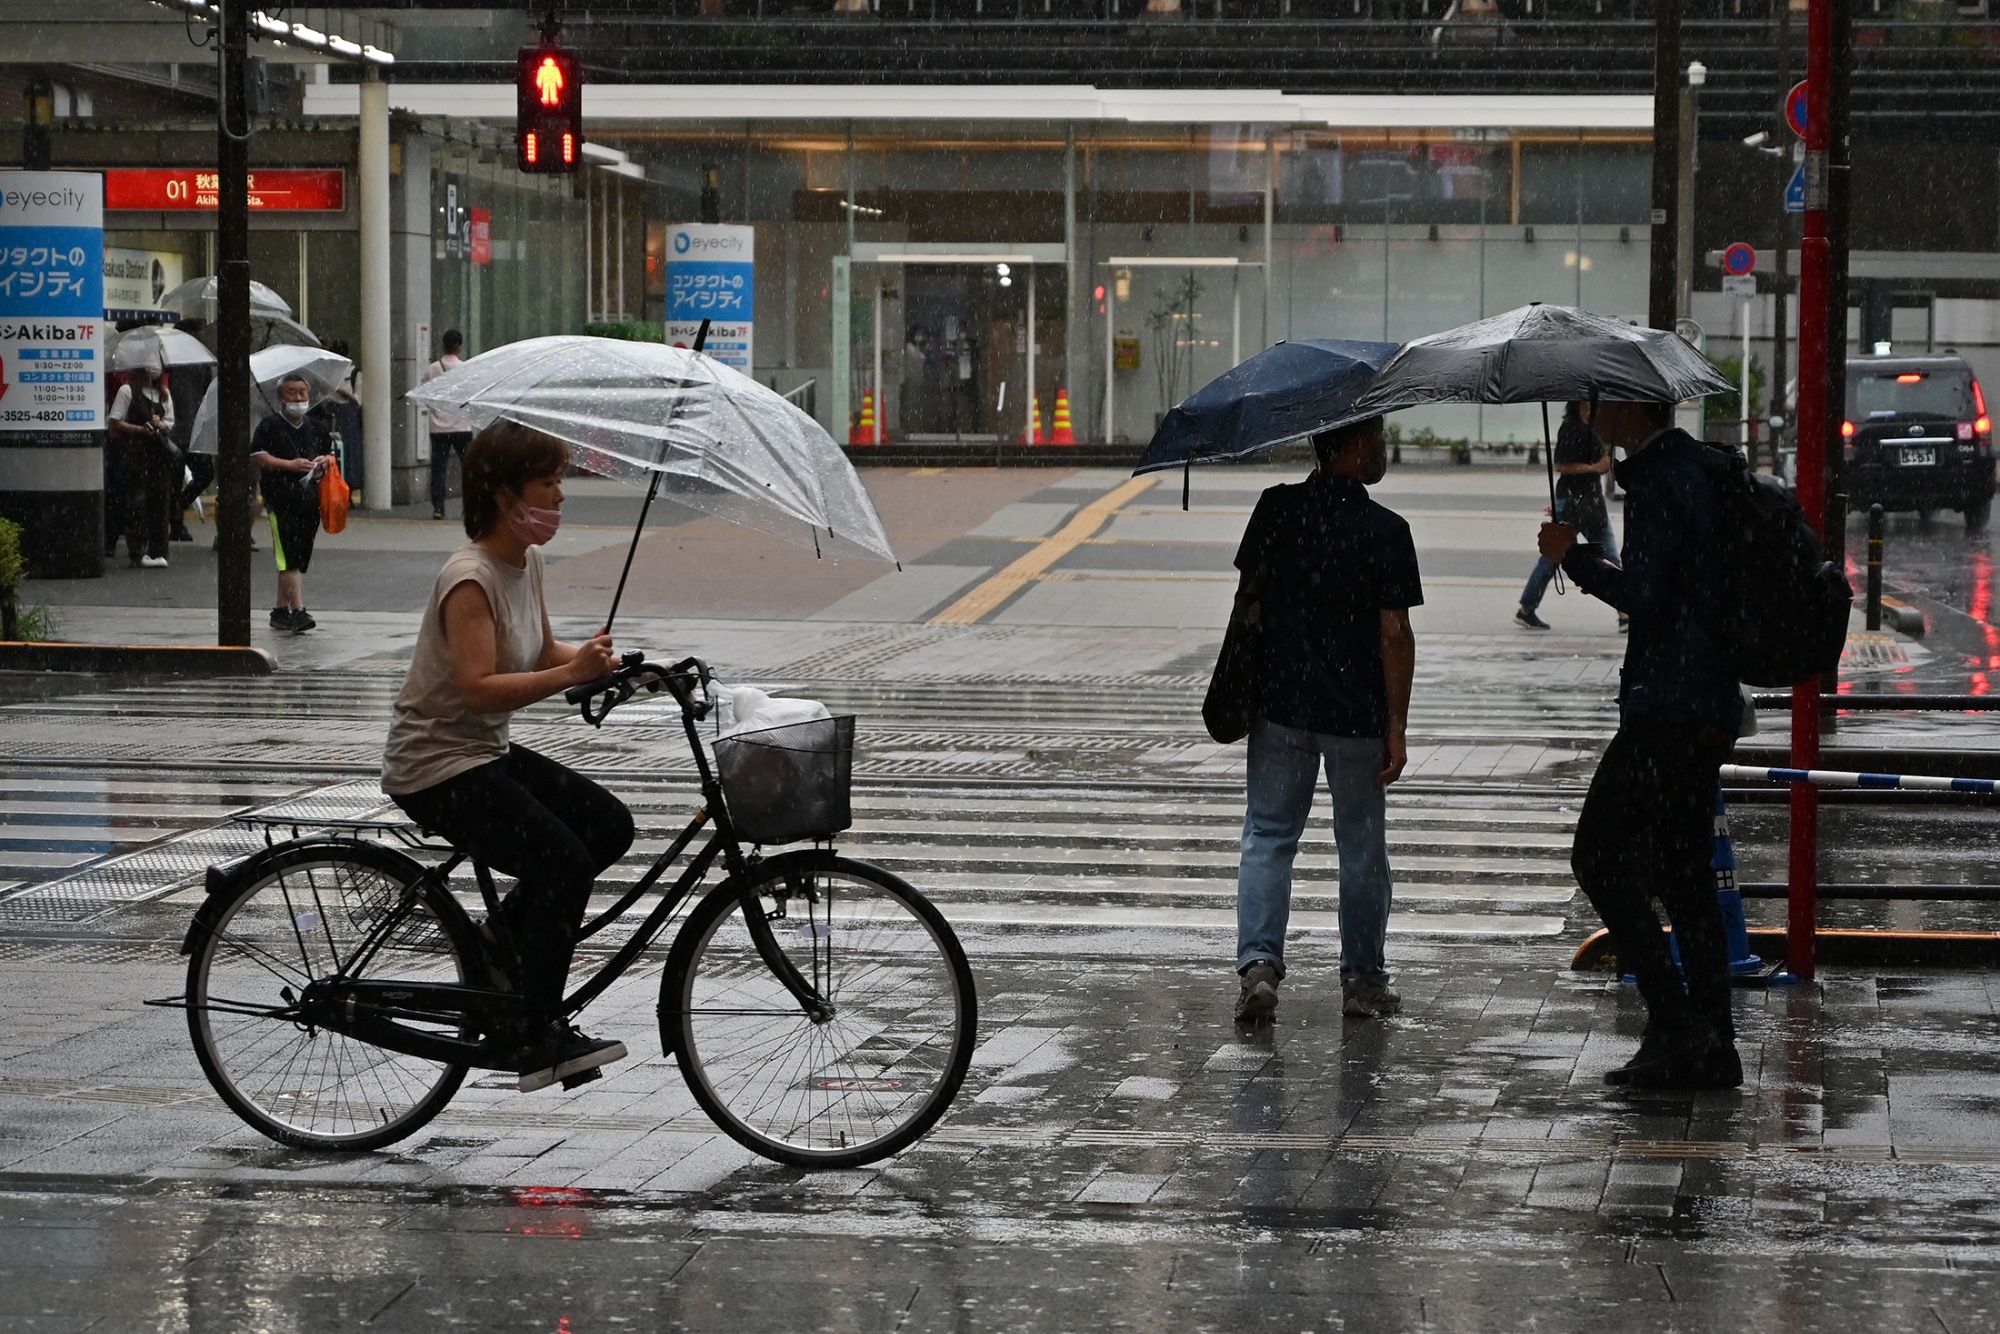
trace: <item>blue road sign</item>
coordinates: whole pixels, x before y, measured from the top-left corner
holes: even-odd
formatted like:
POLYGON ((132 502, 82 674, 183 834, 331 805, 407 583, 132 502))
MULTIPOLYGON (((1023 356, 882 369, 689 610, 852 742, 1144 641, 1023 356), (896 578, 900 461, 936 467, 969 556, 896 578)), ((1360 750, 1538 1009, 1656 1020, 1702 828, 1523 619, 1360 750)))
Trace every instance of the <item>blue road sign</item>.
POLYGON ((1802 162, 1797 166, 1793 175, 1784 192, 1784 208, 1787 213, 1803 213, 1805 209, 1805 168, 1802 162))
POLYGON ((1726 248, 1722 257, 1722 267, 1725 273, 1735 277, 1754 273, 1757 262, 1757 255, 1754 248, 1743 242, 1735 242, 1726 248))
POLYGON ((1808 120, 1808 83, 1800 80, 1787 94, 1784 105, 1784 113, 1788 125, 1801 140, 1807 136, 1808 120))

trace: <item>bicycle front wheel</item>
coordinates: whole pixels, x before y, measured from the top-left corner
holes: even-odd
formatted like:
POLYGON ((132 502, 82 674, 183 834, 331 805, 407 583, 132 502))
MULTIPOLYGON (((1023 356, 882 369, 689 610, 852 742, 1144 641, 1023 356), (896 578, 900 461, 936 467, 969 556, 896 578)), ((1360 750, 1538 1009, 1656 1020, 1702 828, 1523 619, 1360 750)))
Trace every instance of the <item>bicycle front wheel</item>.
POLYGON ((186 995, 191 1035, 201 1066, 222 1099, 252 1127, 287 1146, 321 1150, 369 1150, 403 1139, 433 1118, 456 1092, 467 1068, 393 1052, 303 1021, 299 1002, 309 984, 338 975, 369 980, 480 984, 484 980, 470 919, 441 886, 422 883, 423 867, 392 849, 319 838, 276 847, 253 858, 198 937, 190 960, 186 995))
POLYGON ((914 1142, 940 1118, 963 1082, 975 1040, 976 1004, 972 974, 958 939, 937 909, 901 879, 876 867, 819 853, 800 853, 774 859, 756 868, 746 894, 727 884, 702 900, 675 941, 662 984, 661 1031, 698 1103, 727 1134, 762 1156, 801 1167, 850 1167, 887 1157, 914 1142), (760 955, 742 913, 753 902, 797 971, 833 1007, 830 1017, 812 1017, 760 955))

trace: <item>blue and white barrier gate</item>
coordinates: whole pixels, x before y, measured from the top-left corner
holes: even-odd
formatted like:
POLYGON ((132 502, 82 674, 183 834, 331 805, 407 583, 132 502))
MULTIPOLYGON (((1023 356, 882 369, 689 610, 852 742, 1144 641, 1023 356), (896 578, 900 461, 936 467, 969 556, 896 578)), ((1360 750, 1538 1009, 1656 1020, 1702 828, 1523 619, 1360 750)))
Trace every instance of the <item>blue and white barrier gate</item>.
POLYGON ((1822 787, 1957 792, 1984 795, 2000 795, 2000 780, 1881 774, 1839 771, 1811 770, 1725 765, 1720 768, 1720 778, 1726 782, 1808 783, 1822 787))

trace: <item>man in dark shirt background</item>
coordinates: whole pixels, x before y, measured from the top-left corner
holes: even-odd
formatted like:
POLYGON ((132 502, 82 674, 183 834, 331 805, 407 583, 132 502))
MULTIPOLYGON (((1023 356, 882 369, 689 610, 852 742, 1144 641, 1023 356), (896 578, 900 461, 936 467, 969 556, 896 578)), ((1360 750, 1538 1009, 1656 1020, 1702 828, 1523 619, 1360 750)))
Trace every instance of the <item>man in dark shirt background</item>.
MULTIPOLYGON (((1577 527, 1581 537, 1615 565, 1619 559, 1617 540, 1611 524, 1601 479, 1614 466, 1611 454, 1592 427, 1593 403, 1575 401, 1568 403, 1551 457, 1557 475, 1552 520, 1577 527)), ((1517 624, 1537 632, 1551 627, 1537 615, 1540 602, 1558 566, 1543 555, 1533 567, 1514 617, 1517 624)), ((1626 614, 1619 612, 1619 631, 1628 629, 1626 614)))
POLYGON ((309 567, 319 526, 318 479, 325 466, 322 457, 331 453, 330 437, 324 425, 310 416, 312 386, 301 376, 285 378, 279 387, 280 412, 261 421, 251 439, 252 463, 259 471, 259 489, 272 527, 278 576, 278 597, 270 615, 271 628, 303 633, 317 624, 304 607, 303 576, 309 567))
POLYGON ((1621 677, 1619 728, 1600 761, 1577 823, 1571 863, 1579 884, 1606 925, 1622 968, 1634 974, 1649 1013, 1644 1039, 1630 1063, 1605 1075, 1613 1085, 1678 1089, 1734 1088, 1743 1077, 1734 1041, 1728 959, 1711 864, 1718 770, 1736 741, 1743 707, 1739 684, 1703 626, 1719 614, 1718 499, 1709 447, 1671 426, 1670 404, 1602 403, 1596 420, 1605 441, 1627 452, 1615 473, 1626 498, 1626 543, 1622 568, 1576 538, 1572 525, 1544 524, 1538 546, 1584 590, 1630 615, 1632 627, 1621 677), (1676 972, 1651 901, 1663 904, 1678 943, 1683 971, 1676 972))
POLYGON ((1385 828, 1385 788, 1399 777, 1407 761, 1405 734, 1415 656, 1407 609, 1422 603, 1419 573, 1408 523, 1366 495, 1387 469, 1381 417, 1313 437, 1319 468, 1304 482, 1269 488, 1259 500, 1236 556, 1244 600, 1257 602, 1259 707, 1248 736, 1247 804, 1239 876, 1238 1021, 1264 1020, 1275 1010, 1290 906, 1293 862, 1322 766, 1330 788, 1340 869, 1340 931, 1344 1014, 1370 1018, 1398 1008, 1383 954, 1392 887, 1385 828))

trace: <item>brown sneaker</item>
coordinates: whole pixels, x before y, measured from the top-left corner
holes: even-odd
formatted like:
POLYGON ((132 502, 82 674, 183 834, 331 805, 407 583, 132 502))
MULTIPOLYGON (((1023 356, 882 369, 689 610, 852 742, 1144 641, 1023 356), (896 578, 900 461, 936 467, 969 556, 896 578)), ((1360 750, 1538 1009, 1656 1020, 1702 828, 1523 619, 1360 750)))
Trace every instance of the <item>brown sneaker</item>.
POLYGON ((1248 1024, 1268 1020, 1278 1006, 1277 988, 1280 979, 1273 965, 1263 960, 1254 963, 1240 974, 1241 989, 1234 1013, 1235 1022, 1248 1024))
POLYGON ((1399 1011, 1402 998, 1391 986, 1362 980, 1343 980, 1343 1015, 1352 1018, 1376 1018, 1399 1011))

